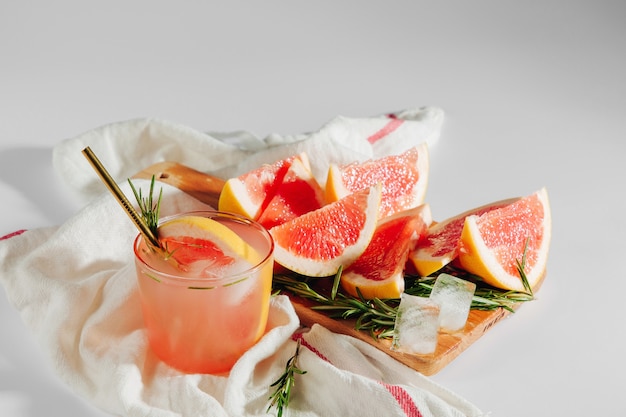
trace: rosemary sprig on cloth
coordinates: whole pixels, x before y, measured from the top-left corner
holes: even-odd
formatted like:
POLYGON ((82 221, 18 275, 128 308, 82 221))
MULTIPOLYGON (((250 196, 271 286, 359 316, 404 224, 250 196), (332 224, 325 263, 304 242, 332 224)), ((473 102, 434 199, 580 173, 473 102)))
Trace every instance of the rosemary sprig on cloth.
POLYGON ((270 403, 267 409, 267 413, 274 405, 277 409, 277 416, 282 417, 283 409, 288 406, 292 389, 295 384, 295 374, 304 374, 307 372, 298 368, 298 360, 301 343, 298 339, 295 354, 287 361, 284 373, 273 383, 269 387, 276 387, 276 389, 269 399, 270 403))

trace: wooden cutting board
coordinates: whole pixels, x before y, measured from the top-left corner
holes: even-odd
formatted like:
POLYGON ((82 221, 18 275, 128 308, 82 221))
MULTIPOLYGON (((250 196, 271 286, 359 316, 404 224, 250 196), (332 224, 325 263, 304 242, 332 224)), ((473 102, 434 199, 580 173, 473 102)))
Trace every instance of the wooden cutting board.
MULTIPOLYGON (((495 324, 511 313, 502 308, 492 311, 471 310, 465 328, 461 331, 453 334, 439 333, 438 344, 435 354, 425 355, 407 354, 390 350, 391 340, 375 340, 368 332, 354 330, 354 320, 341 320, 331 318, 321 312, 313 310, 303 301, 294 296, 291 300, 302 324, 309 327, 317 323, 334 332, 349 335, 359 339, 383 351, 392 357, 410 367, 426 375, 432 375, 438 372, 476 341, 495 324)), ((220 192, 224 184, 224 180, 210 176, 175 162, 163 162, 151 166, 138 173, 135 178, 151 179, 153 175, 159 181, 176 187, 203 202, 217 208, 218 201, 220 192)))

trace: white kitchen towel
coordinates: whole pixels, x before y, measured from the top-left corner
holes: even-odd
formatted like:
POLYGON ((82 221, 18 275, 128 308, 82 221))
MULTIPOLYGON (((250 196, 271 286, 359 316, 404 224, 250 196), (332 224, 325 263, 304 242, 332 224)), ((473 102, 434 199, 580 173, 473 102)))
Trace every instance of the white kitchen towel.
MULTIPOLYGON (((424 141, 437 141, 442 112, 431 108, 365 119, 337 118, 317 132, 291 137, 272 136, 259 141, 249 134, 208 135, 165 121, 139 120, 110 125, 60 143, 54 152, 55 165, 71 187, 91 201, 62 225, 18 233, 0 241, 0 280, 8 297, 47 354, 60 379, 81 396, 114 416, 260 416, 276 414, 275 408, 266 413, 272 384, 283 372, 287 360, 293 355, 298 338, 302 343, 299 367, 308 373, 298 375, 286 416, 478 416, 483 414, 473 404, 363 342, 316 326, 303 330, 287 297, 274 296, 265 336, 239 360, 228 375, 185 375, 163 364, 150 351, 143 326, 130 245, 137 231, 112 196, 107 193, 80 152, 89 145, 118 179, 125 194, 132 195, 125 178, 153 163, 169 159, 208 172, 241 172, 257 164, 300 151, 315 152, 319 168, 340 156, 354 160, 357 150, 362 159, 397 152, 424 141)), ((173 187, 163 184, 162 216, 208 207, 173 187)), ((150 181, 137 180, 135 184, 146 192, 150 181)))
POLYGON ((396 154, 423 142, 432 147, 439 138, 444 116, 443 110, 435 107, 422 107, 366 118, 353 118, 338 116, 315 132, 295 135, 285 135, 273 134, 261 139, 245 131, 225 133, 205 133, 164 120, 139 119, 106 125, 62 142, 54 148, 53 163, 63 180, 81 196, 92 198, 102 192, 102 185, 80 153, 86 146, 90 146, 116 180, 123 181, 150 165, 158 162, 171 161, 182 163, 201 172, 209 173, 222 178, 234 177, 254 167, 303 152, 308 154, 316 178, 324 184, 329 160, 344 163, 396 154))

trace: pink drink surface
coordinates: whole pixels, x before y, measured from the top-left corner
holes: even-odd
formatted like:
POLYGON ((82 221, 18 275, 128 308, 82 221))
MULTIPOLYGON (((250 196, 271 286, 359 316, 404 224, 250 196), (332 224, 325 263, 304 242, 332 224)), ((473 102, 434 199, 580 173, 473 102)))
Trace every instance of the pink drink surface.
MULTIPOLYGON (((175 268, 154 256, 140 239, 137 251, 143 262, 137 260, 136 265, 143 314, 151 348, 160 359, 181 371, 193 373, 226 373, 244 352, 254 345, 264 333, 269 311, 273 265, 271 256, 254 269, 226 278, 189 277, 188 272, 174 276, 175 268)), ((249 224, 245 224, 213 218, 231 228, 264 256, 271 251, 272 245, 264 233, 249 224)))

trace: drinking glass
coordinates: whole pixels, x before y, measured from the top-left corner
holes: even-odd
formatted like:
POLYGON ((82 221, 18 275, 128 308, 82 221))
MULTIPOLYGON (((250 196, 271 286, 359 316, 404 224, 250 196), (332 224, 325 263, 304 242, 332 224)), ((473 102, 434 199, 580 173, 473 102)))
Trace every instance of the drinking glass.
POLYGON ((273 257, 274 243, 266 229, 258 223, 238 215, 215 211, 186 213, 162 220, 169 220, 179 216, 202 215, 227 226, 258 251, 261 261, 244 271, 210 278, 204 277, 191 277, 159 259, 147 247, 141 234, 134 241, 135 262, 142 310, 150 347, 160 359, 178 370, 188 373, 205 373, 218 374, 228 372, 239 358, 258 341, 265 331, 269 310, 273 269, 273 257))

